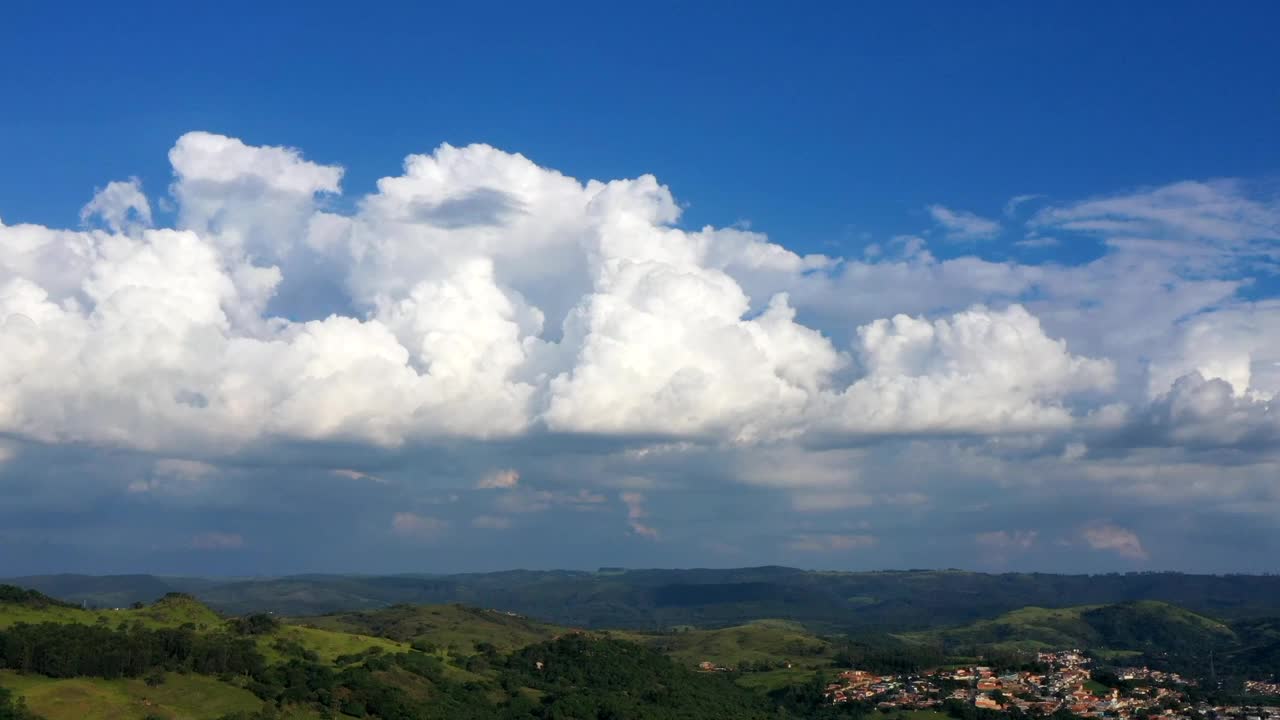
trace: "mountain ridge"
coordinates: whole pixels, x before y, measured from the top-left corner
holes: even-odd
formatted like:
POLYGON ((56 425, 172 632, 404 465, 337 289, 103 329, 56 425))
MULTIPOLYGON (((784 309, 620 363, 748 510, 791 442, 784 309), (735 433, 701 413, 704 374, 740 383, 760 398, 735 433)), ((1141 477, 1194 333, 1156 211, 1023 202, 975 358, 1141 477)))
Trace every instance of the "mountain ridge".
POLYGON ((1202 575, 1175 573, 1064 575, 1041 573, 990 574, 956 570, 814 571, 774 566, 752 568, 702 569, 511 570, 491 573, 368 575, 306 575, 228 579, 142 575, 110 576, 70 575, 28 576, 2 581, 35 589, 69 602, 102 607, 122 607, 135 602, 149 602, 169 592, 188 592, 223 613, 275 612, 288 615, 314 615, 375 609, 397 604, 461 604, 514 612, 557 625, 658 630, 681 625, 728 626, 768 617, 790 618, 814 630, 831 631, 879 627, 903 631, 963 624, 1029 606, 1053 608, 1154 599, 1226 619, 1280 616, 1280 575, 1202 575))

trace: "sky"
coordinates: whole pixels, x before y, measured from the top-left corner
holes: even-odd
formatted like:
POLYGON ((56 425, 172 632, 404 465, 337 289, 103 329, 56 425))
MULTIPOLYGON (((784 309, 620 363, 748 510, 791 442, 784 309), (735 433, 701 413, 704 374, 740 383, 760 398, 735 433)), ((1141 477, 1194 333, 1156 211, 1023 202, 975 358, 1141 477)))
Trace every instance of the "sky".
POLYGON ((887 3, 456 4, 52 4, 17 1, 0 24, 0 575, 61 572, 268 575, 309 572, 447 572, 526 568, 794 566, 833 569, 954 567, 984 570, 1270 572, 1280 551, 1280 105, 1275 3, 887 3))

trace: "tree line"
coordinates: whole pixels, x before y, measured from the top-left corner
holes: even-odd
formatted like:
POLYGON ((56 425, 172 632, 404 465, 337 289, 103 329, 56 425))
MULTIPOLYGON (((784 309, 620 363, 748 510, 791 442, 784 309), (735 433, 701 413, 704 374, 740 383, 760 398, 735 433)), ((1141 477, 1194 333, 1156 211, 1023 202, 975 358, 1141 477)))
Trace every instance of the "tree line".
POLYGON ((265 661, 252 639, 226 632, 198 633, 191 627, 150 629, 140 624, 113 628, 107 626, 45 622, 37 624, 19 623, 0 632, 0 666, 24 673, 35 673, 55 678, 65 678, 86 676, 106 678, 137 677, 154 670, 181 671, 212 675, 230 674, 251 675, 261 673, 265 668, 265 661))

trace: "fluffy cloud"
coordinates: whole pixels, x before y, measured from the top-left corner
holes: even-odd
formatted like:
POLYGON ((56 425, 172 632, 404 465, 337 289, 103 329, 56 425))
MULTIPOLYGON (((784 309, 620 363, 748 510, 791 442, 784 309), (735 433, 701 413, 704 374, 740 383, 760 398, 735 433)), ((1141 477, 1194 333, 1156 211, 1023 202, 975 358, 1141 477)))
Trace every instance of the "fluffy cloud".
POLYGON ((1108 389, 1113 380, 1110 362, 1070 355, 1064 342, 1047 337, 1036 318, 1016 304, 1000 312, 980 307, 935 321, 901 315, 858 328, 858 354, 866 375, 832 398, 832 423, 838 429, 855 432, 986 432, 1064 427, 1071 423, 1071 415, 1059 402, 1073 392, 1108 389))
POLYGON ((81 222, 86 223, 97 217, 111 231, 117 233, 137 230, 151 225, 152 221, 150 204, 142 191, 141 184, 135 177, 127 181, 113 181, 95 194, 93 199, 81 209, 81 222))
POLYGON ((657 540, 659 536, 658 531, 652 527, 645 524, 643 520, 648 514, 645 508, 645 499, 643 494, 634 491, 621 493, 619 497, 627 509, 627 521, 632 533, 639 536, 657 540))
POLYGON ((442 147, 434 154, 409 156, 402 176, 383 179, 350 217, 326 212, 321 199, 340 190, 341 168, 308 162, 294 149, 254 146, 209 133, 189 133, 171 150, 178 229, 150 229, 126 222, 126 212, 145 220, 145 200, 136 182, 110 184, 86 210, 102 217, 109 230, 69 231, 0 224, 0 338, 10 350, 0 362, 0 429, 43 441, 99 443, 152 450, 218 454, 274 439, 351 441, 386 446, 441 437, 491 438, 544 429, 561 433, 677 436, 743 444, 830 433, 1017 431, 1070 424, 1063 397, 1108 384, 1107 364, 1069 354, 1024 308, 975 308, 939 320, 902 316, 861 326, 851 355, 818 330, 800 323, 787 292, 774 292, 755 306, 743 283, 761 288, 834 267, 829 258, 796 255, 754 232, 676 227, 680 209, 668 189, 649 176, 607 183, 578 181, 488 146, 442 147), (349 312, 307 319, 271 313, 272 304, 292 285, 341 286, 349 312), (860 362, 865 375, 844 386, 853 359, 860 362))
POLYGON ((1190 448, 1250 447, 1263 449, 1273 447, 1280 438, 1280 416, 1276 411, 1276 402, 1270 397, 1237 393, 1233 384, 1220 378, 1206 378, 1197 371, 1178 378, 1167 393, 1156 398, 1137 419, 1133 428, 1136 444, 1152 444, 1175 445, 1190 448))
POLYGON ((1136 560, 1144 560, 1148 558, 1148 554, 1137 535, 1130 530, 1110 524, 1097 524, 1082 529, 1080 533, 1081 538, 1088 547, 1094 550, 1113 552, 1123 557, 1136 560))
POLYGON ((930 210, 941 230, 893 237, 857 259, 797 253, 745 228, 687 227, 672 192, 654 177, 584 182, 487 145, 447 146, 411 156, 370 194, 339 203, 343 170, 282 147, 256 147, 218 135, 191 132, 170 151, 174 180, 156 218, 138 180, 108 183, 91 198, 76 230, 0 222, 0 484, 14 529, 64 502, 87 507, 109 494, 128 507, 270 512, 286 520, 311 498, 342 497, 343 513, 359 505, 373 545, 409 554, 421 549, 393 538, 449 542, 451 526, 482 543, 574 524, 586 533, 656 537, 650 518, 661 517, 663 543, 628 543, 652 553, 716 543, 684 529, 715 521, 746 552, 777 552, 780 561, 879 546, 874 556, 904 563, 920 523, 940 526, 955 563, 1050 557, 1048 537, 1093 550, 1089 562, 1121 566, 1147 554, 1139 537, 1168 551, 1166 529, 1141 521, 1142 508, 1160 507, 1162 521, 1186 531, 1197 517, 1260 518, 1276 511, 1280 313, 1273 296, 1278 204, 1235 182, 1184 183, 1070 203, 1020 197, 1000 221, 1039 248, 1051 238, 1074 253, 1034 265, 1007 258, 1053 255, 1000 241, 1001 223, 939 206, 930 210), (1090 525, 1101 497, 1115 518, 1126 526, 1090 525), (963 247, 924 238, 993 239, 963 247), (294 473, 298 487, 286 493, 273 480, 294 473))
POLYGON ((1177 379, 1194 372, 1208 380, 1221 379, 1231 386, 1233 394, 1258 400, 1266 400, 1280 394, 1280 303, 1270 300, 1197 314, 1180 324, 1177 339, 1152 364, 1147 392, 1154 398, 1170 390, 1177 379))

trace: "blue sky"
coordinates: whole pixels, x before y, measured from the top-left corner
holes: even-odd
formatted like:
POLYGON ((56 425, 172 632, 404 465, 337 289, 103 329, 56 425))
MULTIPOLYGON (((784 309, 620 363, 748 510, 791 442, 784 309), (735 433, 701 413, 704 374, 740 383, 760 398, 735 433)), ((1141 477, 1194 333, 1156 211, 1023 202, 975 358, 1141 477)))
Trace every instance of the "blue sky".
POLYGON ((1048 2, 1019 7, 1010 3, 744 4, 730 12, 715 4, 661 3, 626 9, 593 3, 559 4, 557 9, 509 4, 393 4, 372 8, 322 2, 257 10, 259 3, 193 9, 18 3, 5 22, 0 90, 15 110, 0 117, 0 151, 7 167, 0 215, 56 224, 76 215, 87 187, 134 174, 158 189, 169 175, 162 153, 180 133, 200 128, 256 143, 301 146, 316 161, 344 164, 348 191, 366 192, 408 152, 479 141, 511 149, 577 177, 628 177, 653 172, 689 203, 687 222, 723 225, 745 219, 807 251, 908 228, 926 204, 944 201, 992 216, 1015 194, 1074 197, 1195 177, 1274 177, 1280 156, 1273 132, 1280 96, 1274 89, 1276 10, 1267 3, 1103 6, 1048 2))
POLYGON ((213 573, 783 563, 814 567, 1263 570, 1280 544, 1276 410, 1280 362, 1277 46, 1275 5, 1008 3, 651 4, 634 8, 567 2, 553 8, 502 4, 114 6, 17 3, 0 26, 0 312, 7 350, 0 396, 0 573, 75 570, 213 573), (340 537, 316 540, 316 526, 343 527, 340 537))

